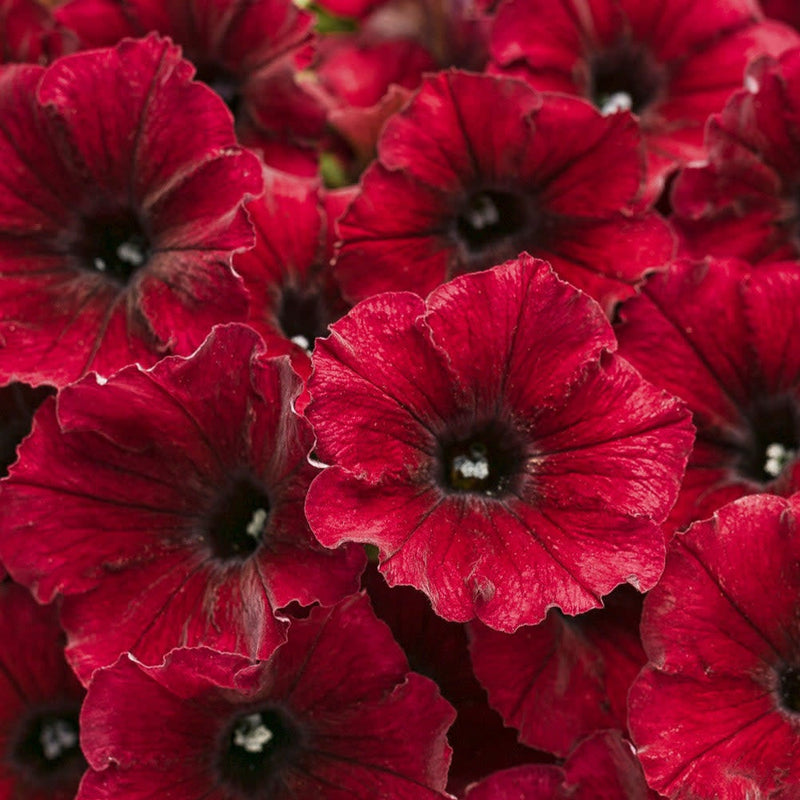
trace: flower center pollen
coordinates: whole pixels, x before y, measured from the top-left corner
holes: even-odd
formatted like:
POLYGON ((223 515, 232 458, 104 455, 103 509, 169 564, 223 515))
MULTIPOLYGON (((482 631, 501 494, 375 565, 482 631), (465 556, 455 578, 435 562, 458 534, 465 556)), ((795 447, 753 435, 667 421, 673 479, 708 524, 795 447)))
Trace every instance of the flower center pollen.
POLYGON ((750 415, 749 436, 741 451, 739 470, 744 477, 762 484, 770 483, 780 476, 796 459, 800 448, 800 409, 792 395, 778 395, 760 398, 755 403, 750 415))
POLYGON ((300 729, 279 709, 266 709, 247 713, 235 718, 224 740, 219 765, 221 776, 224 782, 243 797, 267 798, 274 796, 281 783, 281 774, 294 759, 301 746, 300 729))
POLYGON ((299 346, 308 351, 312 350, 316 338, 326 336, 328 323, 332 321, 332 315, 328 310, 321 292, 312 290, 304 290, 286 286, 281 293, 280 306, 278 310, 278 321, 285 336, 299 346))
POLYGON ((476 253, 490 249, 507 240, 512 238, 522 230, 526 223, 525 203, 513 193, 487 190, 478 192, 469 196, 457 216, 456 221, 457 235, 469 251, 476 253))
POLYGON ((148 239, 132 211, 120 214, 101 214, 85 220, 77 247, 79 259, 83 268, 102 273, 112 280, 123 285, 127 284, 134 273, 146 264, 151 255, 148 239))
POLYGON ((440 443, 440 484, 449 491, 480 494, 490 497, 500 496, 510 491, 516 478, 521 474, 524 461, 524 452, 517 436, 511 431, 496 423, 483 427, 470 436, 445 440, 440 443))
POLYGON ((217 498, 216 504, 209 514, 205 534, 214 556, 224 561, 231 560, 244 560, 257 550, 267 530, 271 506, 266 491, 260 483, 247 474, 234 479, 230 484, 217 498))
POLYGON ((590 61, 589 97, 596 107, 605 115, 628 109, 639 114, 658 99, 666 83, 666 78, 663 68, 658 65, 645 47, 629 40, 622 40, 615 45, 596 54, 590 61))
POLYGON ((43 713, 30 718, 22 730, 21 735, 12 749, 11 763, 33 783, 50 786, 53 790, 61 786, 77 785, 78 780, 86 765, 85 760, 79 746, 78 711, 74 713, 43 713))

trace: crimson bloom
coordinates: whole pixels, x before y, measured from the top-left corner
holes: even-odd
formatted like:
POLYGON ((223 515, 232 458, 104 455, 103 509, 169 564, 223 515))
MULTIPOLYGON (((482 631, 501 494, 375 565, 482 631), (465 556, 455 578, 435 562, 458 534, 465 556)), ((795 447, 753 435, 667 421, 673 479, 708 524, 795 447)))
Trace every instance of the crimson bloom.
POLYGON ((768 798, 791 800, 800 794, 800 638, 797 625, 800 591, 800 539, 798 535, 798 496, 786 499, 764 494, 735 501, 674 539, 663 578, 645 600, 642 624, 643 642, 650 661, 630 691, 630 727, 650 786, 670 798, 768 798))
POLYGON ((777 22, 766 20, 751 0, 721 0, 710 5, 688 0, 662 0, 653 4, 632 0, 509 0, 500 7, 492 31, 492 56, 499 69, 523 78, 538 90, 562 92, 585 97, 607 113, 630 108, 640 119, 646 142, 651 193, 656 197, 666 174, 680 163, 703 157, 703 130, 708 115, 720 110, 731 93, 739 89, 747 62, 763 54, 776 55, 800 43, 795 31, 777 22))
POLYGON ((0 72, 0 282, 0 375, 6 378, 63 386, 92 369, 105 375, 128 363, 152 364, 165 353, 193 351, 215 323, 245 317, 246 293, 230 265, 233 251, 252 245, 252 230, 243 207, 244 199, 261 188, 261 169, 255 156, 236 147, 229 116, 223 104, 205 87, 190 81, 193 69, 170 43, 151 37, 143 41, 126 41, 114 50, 101 50, 64 57, 48 68, 16 64, 0 72))
POLYGON ((287 621, 275 613, 290 602, 331 604, 357 589, 364 556, 357 547, 328 551, 315 541, 302 514, 306 487, 316 471, 306 460, 313 439, 307 425, 291 408, 303 385, 284 358, 266 359, 260 338, 248 327, 233 325, 215 329, 205 344, 189 358, 169 357, 147 371, 132 365, 101 384, 90 375, 41 407, 33 430, 3 487, 0 527, 0 557, 11 575, 31 588, 42 603, 63 592, 62 619, 69 636, 68 657, 82 680, 87 681, 95 668, 112 663, 123 650, 146 662, 157 663, 172 647, 206 645, 263 659, 284 640, 287 621))
POLYGON ((642 380, 628 364, 614 355, 615 338, 598 304, 554 276, 547 265, 525 256, 493 270, 461 277, 434 291, 426 301, 411 293, 387 293, 363 302, 332 326, 332 335, 316 344, 308 414, 317 434, 317 456, 329 465, 311 485, 305 511, 318 540, 330 547, 349 540, 371 543, 380 550, 381 569, 390 584, 410 584, 427 593, 437 614, 457 622, 477 616, 489 626, 507 631, 540 621, 553 604, 572 615, 600 605, 600 597, 627 580, 643 590, 655 584, 662 568, 663 538, 657 528, 674 501, 693 434, 687 412, 674 400, 642 380))
POLYGON ((408 107, 389 120, 378 143, 379 161, 364 173, 360 193, 339 223, 342 242, 335 270, 347 298, 357 301, 381 291, 409 290, 424 294, 457 274, 485 269, 526 251, 550 261, 557 273, 597 299, 609 311, 618 300, 631 295, 648 270, 661 266, 673 253, 672 235, 658 214, 639 210, 644 171, 640 132, 632 116, 623 113, 606 119, 581 99, 539 94, 516 80, 451 71, 428 78, 408 107))
POLYGON ((25 588, 3 580, 0 584, 0 797, 11 800, 73 800, 80 780, 87 765, 79 746, 79 712, 85 692, 65 661, 63 653, 64 639, 55 607, 44 607, 37 604, 25 588))
POLYGON ((112 668, 100 670, 92 682, 81 718, 82 744, 92 769, 81 785, 78 800, 125 797, 135 800, 159 796, 168 788, 172 800, 288 800, 323 797, 327 800, 371 800, 378 797, 396 800, 429 800, 442 797, 450 751, 444 735, 454 715, 431 681, 408 670, 407 662, 385 626, 375 618, 365 598, 357 594, 332 609, 313 608, 308 619, 293 622, 288 639, 268 661, 256 662, 206 649, 173 651, 161 666, 147 667, 124 655, 112 668))
POLYGON ((778 59, 764 58, 752 65, 747 74, 744 89, 733 95, 721 113, 710 118, 707 132, 708 162, 688 167, 677 178, 672 194, 673 222, 680 235, 685 252, 695 257, 710 255, 742 258, 756 262, 795 258, 800 254, 800 113, 800 49, 794 48, 778 59))
POLYGON ((765 491, 786 495, 800 489, 800 319, 796 313, 800 300, 800 274, 794 264, 778 264, 752 271, 747 264, 733 260, 709 259, 703 262, 678 261, 665 273, 653 276, 639 295, 620 308, 621 323, 617 328, 621 352, 648 379, 683 399, 692 411, 698 436, 689 460, 683 486, 667 527, 668 536, 690 522, 710 516, 717 508, 742 495, 765 491))

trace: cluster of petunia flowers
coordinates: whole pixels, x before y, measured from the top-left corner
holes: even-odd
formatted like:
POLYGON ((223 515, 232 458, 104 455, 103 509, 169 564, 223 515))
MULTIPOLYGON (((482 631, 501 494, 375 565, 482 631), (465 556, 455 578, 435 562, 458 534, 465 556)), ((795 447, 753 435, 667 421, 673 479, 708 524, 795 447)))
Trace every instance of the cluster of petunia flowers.
POLYGON ((800 794, 800 366, 800 14, 796 3, 769 0, 319 0, 1 0, 0 22, 0 800, 733 800, 797 800, 800 794))

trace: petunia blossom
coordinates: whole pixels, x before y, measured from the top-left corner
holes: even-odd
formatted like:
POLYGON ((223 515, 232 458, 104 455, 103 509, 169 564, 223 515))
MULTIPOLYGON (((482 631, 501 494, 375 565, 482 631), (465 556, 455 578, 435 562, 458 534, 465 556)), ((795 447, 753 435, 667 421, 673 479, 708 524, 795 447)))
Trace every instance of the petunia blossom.
POLYGON ((697 436, 680 494, 666 531, 668 537, 694 520, 706 518, 725 503, 743 495, 765 491, 785 495, 800 489, 800 321, 796 312, 800 301, 800 274, 793 263, 766 265, 755 270, 742 261, 709 258, 702 262, 680 261, 650 280, 640 295, 622 306, 617 331, 621 352, 647 379, 682 398, 693 413, 697 436))
POLYGON ((14 578, 30 587, 39 601, 48 602, 62 593, 62 620, 68 635, 68 658, 85 683, 96 668, 112 663, 123 650, 148 663, 158 663, 172 647, 205 645, 264 659, 284 640, 288 620, 277 611, 293 602, 332 604, 356 589, 365 558, 358 548, 324 549, 313 538, 302 513, 306 489, 316 470, 306 461, 313 439, 307 424, 291 408, 303 386, 285 358, 267 358, 258 334, 243 325, 217 327, 203 346, 189 358, 169 357, 149 370, 132 365, 101 383, 90 375, 43 405, 0 494, 0 559, 14 578))
POLYGON ((757 798, 792 800, 800 795, 800 645, 797 622, 800 611, 800 540, 798 536, 798 495, 787 499, 765 494, 740 499, 723 507, 709 520, 699 522, 673 540, 663 579, 645 600, 641 636, 650 661, 630 690, 630 728, 649 784, 666 797, 705 800, 757 798))
POLYGON ((800 43, 796 31, 778 22, 766 20, 752 0, 719 0, 711 4, 687 0, 661 0, 652 3, 635 0, 510 0, 500 7, 492 31, 492 54, 497 70, 523 78, 538 90, 560 92, 587 98, 608 115, 623 109, 630 109, 640 120, 647 149, 649 193, 657 197, 667 174, 680 164, 703 157, 703 131, 708 115, 720 111, 731 93, 740 88, 747 62, 761 55, 776 55, 800 43))
POLYGON ((148 366, 165 354, 195 350, 215 323, 244 318, 247 300, 240 278, 230 269, 233 252, 253 245, 253 235, 243 202, 261 189, 261 169, 256 156, 237 147, 227 109, 207 88, 191 81, 193 70, 171 43, 151 36, 143 41, 126 40, 119 47, 66 56, 47 68, 17 64, 0 71, 0 373, 4 379, 63 386, 91 370, 106 374, 134 361, 148 366))
POLYGON ((604 118, 583 99, 539 94, 520 81, 450 70, 428 78, 407 107, 388 121, 378 143, 379 160, 362 177, 360 191, 338 224, 342 241, 334 269, 347 299, 358 301, 381 291, 408 290, 424 294, 458 274, 486 269, 526 251, 551 262, 558 275, 594 297, 609 312, 618 301, 633 294, 647 272, 661 267, 673 254, 673 235, 659 215, 642 207, 640 194, 644 179, 644 158, 639 127, 628 113, 604 118))
POLYGON ((10 800, 73 800, 81 778, 87 766, 79 745, 79 713, 85 692, 64 659, 64 635, 58 621, 57 608, 38 605, 26 589, 9 581, 0 581, 0 797, 10 800))
POLYGON ((445 736, 454 714, 430 680, 412 672, 385 625, 375 618, 365 597, 356 594, 331 609, 314 608, 307 619, 293 622, 287 642, 267 661, 256 662, 203 648, 174 650, 161 666, 147 667, 124 655, 112 667, 98 672, 89 690, 82 716, 82 743, 92 770, 83 781, 77 800, 120 799, 141 800, 168 792, 171 800, 292 800, 296 798, 426 800, 442 799, 450 753, 445 736))
POLYGON ((413 585, 429 595, 435 613, 456 622, 477 617, 490 626, 505 631, 540 622, 551 605, 573 615, 600 606, 600 597, 627 580, 643 591, 655 584, 663 565, 664 542, 658 527, 673 504, 693 437, 687 411, 676 400, 648 384, 624 361, 613 354, 615 339, 599 305, 556 277, 547 265, 526 255, 490 271, 463 276, 434 291, 426 301, 410 293, 386 293, 362 302, 332 326, 332 335, 316 344, 307 413, 317 435, 316 454, 328 467, 312 482, 305 510, 316 537, 328 547, 352 540, 376 545, 387 582, 413 585))

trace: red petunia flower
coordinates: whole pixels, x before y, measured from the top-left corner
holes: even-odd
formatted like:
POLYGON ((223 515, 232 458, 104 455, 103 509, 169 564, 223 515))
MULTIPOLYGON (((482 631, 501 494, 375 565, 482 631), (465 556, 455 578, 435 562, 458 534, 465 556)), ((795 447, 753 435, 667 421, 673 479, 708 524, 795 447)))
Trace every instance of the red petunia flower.
POLYGON ((65 661, 63 653, 64 635, 59 625, 55 607, 40 607, 25 588, 3 580, 0 584, 0 797, 10 800, 73 800, 81 777, 87 765, 79 746, 79 713, 84 691, 65 661))
POLYGON ((161 666, 147 668, 125 655, 111 668, 98 671, 89 690, 82 715, 82 744, 92 769, 83 781, 77 800, 155 797, 168 790, 173 800, 288 800, 323 797, 327 800, 431 800, 442 797, 449 755, 445 734, 454 714, 430 680, 408 671, 408 664, 385 626, 376 619, 364 597, 355 595, 332 609, 313 608, 308 619, 292 622, 288 640, 267 662, 255 662, 205 649, 173 651, 161 666))
POLYGON ((512 634, 501 633, 474 623, 470 625, 472 662, 477 676, 488 692, 490 702, 503 716, 505 723, 519 730, 520 742, 565 757, 580 740, 602 729, 626 730, 628 689, 647 660, 641 646, 638 630, 641 596, 628 587, 621 587, 604 600, 604 607, 570 619, 552 609, 542 624, 521 628, 512 634))
POLYGON ((766 491, 786 495, 800 489, 800 319, 796 313, 800 300, 800 274, 794 264, 776 265, 752 271, 743 262, 709 259, 704 262, 677 261, 667 273, 653 276, 640 295, 620 308, 621 323, 617 328, 621 352, 646 378, 684 400, 693 413, 698 434, 678 501, 670 516, 667 534, 709 515, 727 502, 746 494, 766 491))
POLYGON ((465 800, 655 800, 656 794, 648 789, 641 767, 630 745, 616 731, 600 732, 584 740, 570 755, 562 767, 545 765, 526 765, 498 772, 471 788, 465 795, 465 800))
POLYGON ((677 178, 672 192, 673 222, 680 236, 683 250, 693 257, 718 256, 743 258, 755 262, 794 258, 800 255, 800 84, 800 49, 793 49, 777 60, 764 58, 752 65, 748 72, 744 89, 733 96, 720 114, 711 117, 707 132, 708 162, 688 167, 677 178))
POLYGON ((528 256, 492 270, 462 277, 434 291, 427 301, 409 293, 387 293, 363 302, 332 327, 332 335, 316 344, 308 414, 317 435, 316 453, 328 465, 311 486, 305 510, 317 538, 328 547, 350 540, 371 543, 380 549, 381 569, 390 584, 410 584, 427 593, 437 614, 455 622, 477 617, 490 626, 505 631, 541 621, 550 605, 574 615, 600 605, 600 597, 627 580, 643 590, 655 584, 662 567, 664 540, 657 528, 674 502, 693 435, 686 410, 643 380, 627 363, 613 355, 616 339, 599 306, 528 256))
POLYGON ((284 640, 287 621, 275 613, 290 602, 332 604, 357 589, 364 556, 358 547, 329 551, 315 541, 302 514, 306 487, 316 471, 306 460, 313 440, 308 426, 291 408, 302 386, 286 359, 265 359, 262 340, 246 326, 218 327, 193 357, 165 359, 148 371, 129 366, 102 384, 89 376, 40 408, 30 437, 22 445, 20 458, 3 485, 0 557, 13 578, 30 586, 41 603, 63 592, 62 619, 69 636, 68 657, 83 681, 126 649, 147 663, 157 663, 172 647, 206 645, 263 659, 284 640))
POLYGON ((645 600, 642 624, 643 640, 650 662, 630 691, 630 726, 649 784, 668 798, 764 798, 792 800, 800 795, 800 639, 797 622, 800 611, 800 539, 798 535, 798 495, 788 500, 765 494, 741 499, 722 508, 711 520, 700 522, 674 539, 662 580, 645 600))
POLYGON ((141 37, 153 31, 170 38, 182 48, 185 57, 197 67, 197 79, 208 84, 226 101, 235 117, 238 136, 241 143, 259 148, 269 163, 311 176, 316 172, 316 142, 323 132, 324 112, 297 80, 299 70, 311 61, 314 17, 290 0, 220 0, 210 3, 203 0, 72 0, 56 10, 56 17, 65 25, 75 30, 85 47, 111 46, 125 37, 141 37))
POLYGON ((261 169, 254 155, 236 148, 229 116, 223 104, 205 87, 191 81, 192 68, 171 44, 151 37, 144 41, 126 41, 117 48, 64 57, 48 68, 15 65, 0 72, 0 350, 0 374, 4 378, 63 386, 92 369, 105 375, 132 361, 149 365, 168 352, 192 352, 216 322, 243 318, 246 310, 245 290, 230 265, 233 252, 252 245, 252 230, 243 207, 244 199, 261 188, 261 169))
POLYGON ((583 100, 537 93, 519 81, 452 71, 429 77, 408 107, 388 122, 379 141, 379 162, 365 172, 360 193, 339 223, 343 243, 334 269, 348 298, 355 301, 386 290, 409 290, 424 294, 457 274, 486 269, 526 251, 551 261, 558 274, 593 296, 608 310, 619 300, 632 294, 647 270, 657 268, 669 259, 673 249, 672 234, 658 214, 638 210, 644 173, 640 134, 633 118, 625 113, 605 119, 583 100))
POLYGON ((731 93, 739 89, 747 62, 763 54, 775 55, 800 43, 795 31, 779 23, 766 20, 751 0, 722 0, 710 6, 690 0, 662 0, 646 4, 635 0, 509 0, 499 9, 492 32, 492 56, 499 69, 522 78, 539 90, 561 92, 585 97, 606 113, 629 108, 640 118, 647 148, 650 195, 657 196, 667 173, 681 163, 703 157, 703 131, 707 116, 721 109, 731 93))

